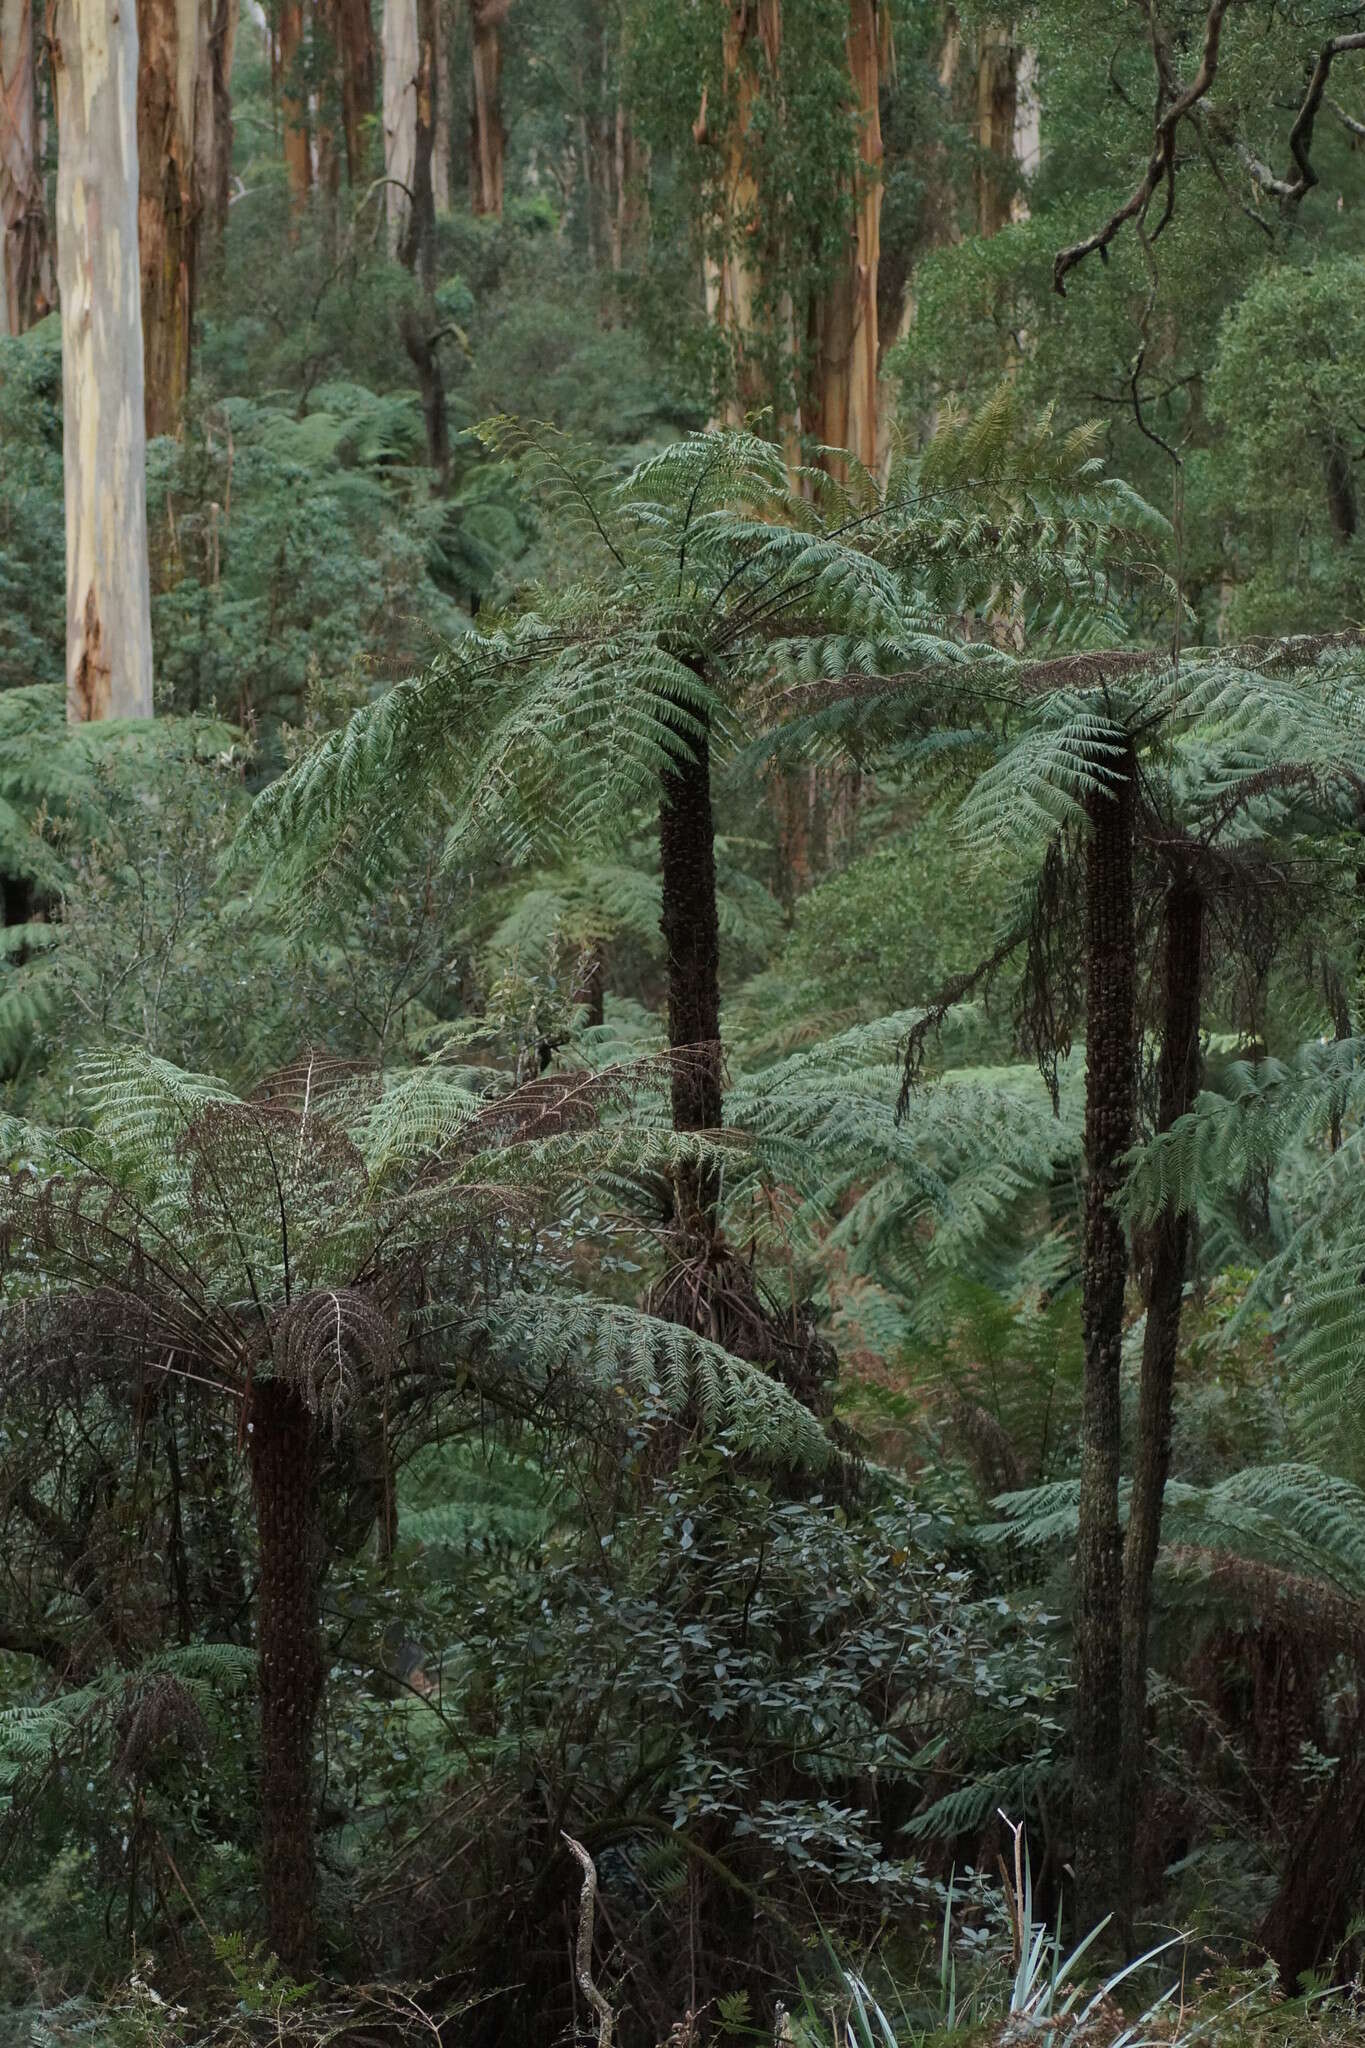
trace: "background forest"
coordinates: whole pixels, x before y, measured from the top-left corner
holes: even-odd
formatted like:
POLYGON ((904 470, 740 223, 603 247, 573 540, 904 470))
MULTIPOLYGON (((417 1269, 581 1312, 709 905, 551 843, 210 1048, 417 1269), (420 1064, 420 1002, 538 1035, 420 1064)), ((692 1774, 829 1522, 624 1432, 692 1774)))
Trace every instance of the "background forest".
POLYGON ((0 0, 0 2047, 598 2043, 600 2048, 1341 2044, 1365 2038, 1365 573, 1365 7, 1317 0, 961 0, 51 0, 0 0))

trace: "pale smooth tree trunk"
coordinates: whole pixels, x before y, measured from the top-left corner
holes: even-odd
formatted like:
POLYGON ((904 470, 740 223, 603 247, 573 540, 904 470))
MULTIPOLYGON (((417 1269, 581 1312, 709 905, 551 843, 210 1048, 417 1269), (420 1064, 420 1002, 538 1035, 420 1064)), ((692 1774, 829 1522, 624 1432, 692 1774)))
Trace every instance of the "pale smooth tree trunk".
POLYGON ((975 177, 977 224, 982 235, 993 236, 1010 222, 1028 219, 1028 202, 1017 180, 1032 175, 1040 160, 1041 142, 1036 52, 1018 41, 1013 26, 996 26, 981 29, 977 53, 976 136, 979 152, 975 177))
POLYGON ((408 238, 415 187, 418 139, 418 78, 420 59, 418 0, 384 0, 382 23, 382 47, 385 201, 390 255, 396 257, 408 238))
POLYGON ((53 308, 54 284, 41 174, 38 161, 35 86, 33 0, 0 0, 0 235, 0 333, 20 335, 53 308))
POLYGON ((138 53, 135 9, 123 0, 56 0, 52 16, 52 57, 59 139, 57 203, 58 265, 62 328, 67 597, 67 716, 70 723, 152 714, 152 667, 145 483, 142 323, 138 242, 136 125, 138 53))
POLYGON ((139 163, 138 219, 144 344, 146 429, 148 437, 176 433, 189 385, 201 224, 213 190, 217 134, 214 67, 215 0, 137 0, 139 55, 137 128, 139 163))
POLYGON ((510 10, 511 0, 469 0, 471 39, 470 198, 473 214, 500 219, 503 211, 505 134, 502 117, 501 86, 502 55, 501 28, 510 10))

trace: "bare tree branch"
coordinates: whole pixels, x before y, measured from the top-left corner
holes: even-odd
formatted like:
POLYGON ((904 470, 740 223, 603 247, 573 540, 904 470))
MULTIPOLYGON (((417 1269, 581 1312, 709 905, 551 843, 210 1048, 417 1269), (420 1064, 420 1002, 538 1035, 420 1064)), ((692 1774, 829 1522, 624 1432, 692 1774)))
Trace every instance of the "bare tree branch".
MULTIPOLYGON (((1176 137, 1180 124, 1208 97, 1217 76, 1223 21, 1235 0, 1214 0, 1207 13, 1199 68, 1188 84, 1180 87, 1154 8, 1150 9, 1153 54, 1158 76, 1158 107, 1153 147, 1144 174, 1132 194, 1094 234, 1059 251, 1054 259, 1053 286, 1058 296, 1066 296, 1066 280, 1072 270, 1094 252, 1107 262, 1109 245, 1130 219, 1143 226, 1156 191, 1165 185, 1166 199, 1161 219, 1149 239, 1154 241, 1172 216, 1175 201, 1176 137)), ((1319 49, 1305 94, 1287 139, 1295 171, 1281 179, 1236 136, 1231 146, 1259 189, 1288 206, 1296 205, 1320 180, 1310 157, 1315 124, 1336 57, 1365 49, 1365 31, 1335 36, 1319 49)), ((1354 121, 1332 102, 1327 102, 1353 133, 1365 135, 1365 125, 1354 121)))

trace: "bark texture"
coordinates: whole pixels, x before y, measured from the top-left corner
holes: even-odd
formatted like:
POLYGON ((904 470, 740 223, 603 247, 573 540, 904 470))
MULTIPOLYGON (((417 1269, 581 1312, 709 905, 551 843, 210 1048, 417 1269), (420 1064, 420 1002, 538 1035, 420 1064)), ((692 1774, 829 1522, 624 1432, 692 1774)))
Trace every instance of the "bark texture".
POLYGON ((1078 1889, 1088 1924, 1114 1908, 1122 1895, 1119 1782, 1122 1687, 1122 1542, 1119 1523, 1120 1363, 1128 1253, 1125 1231, 1114 1200, 1122 1181, 1122 1159, 1133 1142, 1137 1067, 1136 968, 1133 861, 1136 763, 1129 747, 1121 755, 1103 757, 1107 775, 1117 778, 1087 799, 1086 906, 1086 1074, 1083 1305, 1084 1370, 1075 1625, 1075 1816, 1078 1889))
POLYGON ((977 66, 976 137, 978 152, 974 180, 978 230, 984 235, 993 235, 1010 222, 1018 93, 1016 45, 1009 27, 987 26, 980 31, 977 66))
POLYGON ((338 66, 344 147, 348 181, 354 188, 364 183, 368 168, 368 133, 376 108, 377 55, 369 0, 332 0, 331 25, 338 66))
POLYGON ((471 39, 470 152, 470 203, 473 214, 501 219, 504 195, 505 132, 502 119, 501 80, 502 63, 501 28, 510 10, 511 0, 469 0, 471 39))
MULTIPOLYGON (((722 60, 728 96, 732 105, 716 180, 715 216, 702 272, 709 320, 727 339, 733 366, 732 385, 719 417, 720 425, 742 426, 746 414, 772 397, 764 374, 757 308, 760 284, 746 247, 761 199, 749 160, 749 136, 761 92, 774 81, 780 61, 782 37, 781 0, 730 0, 723 33, 722 60)), ((698 146, 709 146, 714 139, 705 96, 692 131, 698 146)), ((782 316, 789 329, 793 318, 789 307, 782 316)))
POLYGON ((444 493, 449 483, 450 445, 447 404, 439 355, 439 338, 428 329, 432 324, 415 305, 402 310, 399 323, 403 342, 418 378, 429 464, 434 473, 438 492, 444 493))
POLYGON ((385 201, 390 253, 396 257, 409 239, 417 163, 417 102, 420 56, 417 0, 384 0, 382 23, 383 100, 385 201))
POLYGON ((148 437, 176 432, 189 386, 192 326, 199 264, 200 228, 214 190, 218 126, 215 117, 214 0, 137 0, 139 60, 137 125, 139 169, 138 214, 144 348, 145 417, 148 437))
POLYGON ((315 1725, 324 1680, 319 1621, 320 1535, 318 1513, 318 1445, 314 1421, 297 1389, 278 1381, 262 1381, 252 1391, 249 1440, 259 1553, 257 1633, 261 1728, 262 1886, 270 1945, 293 1975, 307 1975, 313 1966, 316 1935, 316 1872, 313 1777, 315 1725))
POLYGON ((279 19, 279 50, 284 157, 291 201, 296 212, 306 205, 312 182, 312 165, 306 85, 303 73, 303 12, 301 0, 282 0, 279 19))
POLYGON ((136 121, 138 58, 135 9, 116 0, 56 0, 52 16, 52 63, 59 134, 58 215, 63 374, 63 442, 67 592, 67 716, 73 722, 152 714, 152 667, 146 509, 142 331, 138 250, 136 121))
POLYGON ((222 234, 226 227, 232 184, 232 155, 234 135, 231 105, 231 76, 240 12, 239 0, 213 0, 209 61, 210 65, 213 131, 212 174, 204 197, 216 232, 222 234))
MULTIPOLYGON (((1123 1815, 1122 1854, 1130 1878, 1133 1871, 1144 1770, 1147 1709, 1147 1659, 1153 1573, 1160 1540, 1164 1492, 1170 1461, 1173 1391, 1191 1227, 1190 1211, 1166 1206, 1150 1236, 1146 1320, 1140 1382, 1137 1444, 1123 1566, 1123 1815)), ((1163 1015, 1158 1077, 1157 1132, 1165 1132, 1193 1106, 1199 1088, 1201 1008, 1205 939, 1205 904, 1196 878, 1187 871, 1173 881, 1166 896, 1163 971, 1163 1015)))
POLYGON ((38 161, 35 86, 33 0, 0 0, 0 236, 0 332, 19 336, 51 310, 56 300, 42 180, 38 161))
MULTIPOLYGON (((818 439, 829 447, 848 450, 869 469, 877 462, 878 285, 880 238, 882 141, 879 117, 881 10, 878 0, 850 0, 847 44, 852 101, 860 128, 848 250, 820 308, 820 364, 817 420, 811 423, 818 439)), ((826 465, 841 475, 847 467, 834 456, 826 465)))
POLYGON ((413 103, 414 147, 411 204, 399 250, 400 258, 407 268, 421 273, 429 288, 434 282, 435 209, 433 176, 437 99, 437 47, 439 28, 438 0, 417 0, 417 65, 413 103))

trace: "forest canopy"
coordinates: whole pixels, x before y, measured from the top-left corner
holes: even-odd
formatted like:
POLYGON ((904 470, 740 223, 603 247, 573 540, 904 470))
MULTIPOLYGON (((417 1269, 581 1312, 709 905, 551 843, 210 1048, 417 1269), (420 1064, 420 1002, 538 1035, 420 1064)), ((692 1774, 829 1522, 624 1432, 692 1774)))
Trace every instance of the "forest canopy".
POLYGON ((1282 0, 302 0, 0 0, 0 2048, 722 2047, 1346 2048, 1365 2024, 1365 224, 1365 8, 1282 0))

